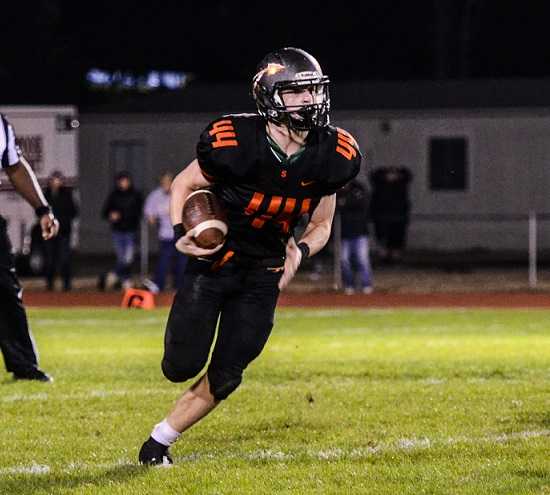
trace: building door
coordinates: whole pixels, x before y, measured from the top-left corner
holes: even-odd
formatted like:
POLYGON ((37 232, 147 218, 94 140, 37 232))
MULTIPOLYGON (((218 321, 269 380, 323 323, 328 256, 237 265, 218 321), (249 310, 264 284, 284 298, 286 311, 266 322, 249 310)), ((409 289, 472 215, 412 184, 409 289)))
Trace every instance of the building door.
POLYGON ((146 145, 144 141, 140 140, 118 140, 110 142, 110 153, 109 160, 111 177, 113 181, 116 174, 122 171, 129 171, 135 188, 143 192, 147 189, 150 183, 150 172, 146 155, 146 145))

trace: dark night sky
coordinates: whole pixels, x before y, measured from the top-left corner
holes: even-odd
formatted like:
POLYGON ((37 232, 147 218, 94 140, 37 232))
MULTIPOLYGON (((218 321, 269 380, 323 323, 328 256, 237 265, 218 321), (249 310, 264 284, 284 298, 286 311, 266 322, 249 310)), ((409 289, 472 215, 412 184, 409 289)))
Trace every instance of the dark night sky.
POLYGON ((0 66, 1 103, 85 103, 90 97, 83 82, 85 72, 92 67, 143 72, 153 69, 192 71, 200 81, 248 81, 257 63, 265 53, 283 46, 298 46, 313 53, 333 80, 413 80, 424 79, 550 77, 550 38, 547 34, 550 6, 545 1, 461 0, 396 0, 332 2, 320 7, 315 2, 236 2, 211 0, 207 2, 151 2, 141 5, 128 1, 21 0, 2 8, 0 27, 3 48, 0 66))

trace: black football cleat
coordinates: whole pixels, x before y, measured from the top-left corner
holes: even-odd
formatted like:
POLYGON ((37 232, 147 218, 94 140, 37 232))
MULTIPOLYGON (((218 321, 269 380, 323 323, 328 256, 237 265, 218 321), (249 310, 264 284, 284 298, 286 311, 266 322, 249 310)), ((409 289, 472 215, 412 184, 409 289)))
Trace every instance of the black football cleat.
POLYGON ((46 373, 41 370, 37 368, 31 368, 33 369, 18 371, 13 373, 14 380, 31 380, 43 382, 53 382, 53 378, 46 373))
POLYGON ((139 454, 139 463, 143 465, 154 466, 169 466, 173 464, 173 461, 168 451, 168 447, 158 442, 151 437, 142 445, 139 454))

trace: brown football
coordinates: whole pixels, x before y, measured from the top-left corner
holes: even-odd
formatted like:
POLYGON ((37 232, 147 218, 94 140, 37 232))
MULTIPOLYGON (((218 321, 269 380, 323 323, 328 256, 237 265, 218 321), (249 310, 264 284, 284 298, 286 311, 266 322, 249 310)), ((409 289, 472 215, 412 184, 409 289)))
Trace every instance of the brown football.
POLYGON ((197 245, 202 248, 207 249, 212 249, 224 242, 228 229, 224 210, 219 200, 213 192, 205 189, 201 189, 193 192, 189 195, 184 204, 182 214, 182 222, 186 232, 194 230, 193 236, 197 245))

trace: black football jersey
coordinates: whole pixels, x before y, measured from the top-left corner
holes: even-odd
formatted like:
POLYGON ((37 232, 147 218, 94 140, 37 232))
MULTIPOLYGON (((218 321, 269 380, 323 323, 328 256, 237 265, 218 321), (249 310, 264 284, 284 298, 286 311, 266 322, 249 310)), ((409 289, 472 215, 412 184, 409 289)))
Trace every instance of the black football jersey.
POLYGON ((295 226, 303 215, 311 215, 323 196, 331 195, 357 175, 360 168, 361 154, 354 138, 344 130, 331 126, 310 131, 303 149, 288 159, 268 137, 265 120, 257 114, 226 115, 209 124, 201 135, 197 148, 197 158, 204 176, 214 184, 213 190, 222 201, 227 213, 229 230, 224 251, 231 250, 237 255, 256 259, 275 258, 284 258, 286 244, 295 226))

